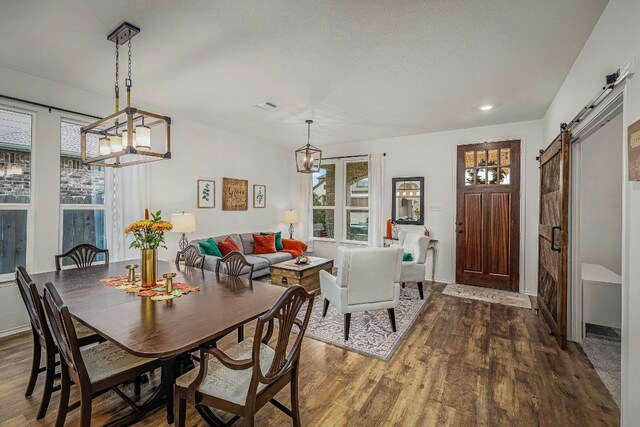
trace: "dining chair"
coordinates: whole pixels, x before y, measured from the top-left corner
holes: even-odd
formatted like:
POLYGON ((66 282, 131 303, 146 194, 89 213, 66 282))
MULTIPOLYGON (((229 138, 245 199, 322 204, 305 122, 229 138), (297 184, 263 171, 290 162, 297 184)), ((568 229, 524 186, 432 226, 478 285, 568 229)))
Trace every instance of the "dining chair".
POLYGON ((178 252, 175 261, 176 265, 177 265, 184 260, 185 266, 198 268, 202 269, 204 264, 205 255, 202 255, 198 248, 193 245, 189 245, 184 249, 178 252))
MULTIPOLYGON (((38 290, 23 266, 18 266, 16 273, 16 280, 20 294, 28 314, 32 331, 33 345, 32 365, 26 391, 25 397, 31 396, 33 392, 40 373, 45 373, 45 383, 43 387, 42 396, 36 418, 41 420, 46 414, 52 393, 59 390, 60 386, 54 386, 54 379, 59 375, 54 371, 59 364, 56 360, 57 349, 49 328, 40 296, 38 290), (45 357, 45 366, 40 367, 43 348, 45 357)), ((103 339, 90 329, 74 321, 80 346, 82 346, 101 341, 103 339)))
MULTIPOLYGON (((247 273, 246 267, 248 270, 248 277, 250 281, 253 276, 254 264, 248 262, 242 253, 234 250, 222 258, 217 260, 215 271, 218 274, 223 266, 223 273, 231 276, 238 277, 243 274, 247 273)), ((238 328, 238 342, 244 341, 244 324, 238 328)))
POLYGON ((101 249, 93 245, 84 243, 75 246, 65 253, 55 256, 55 264, 57 272, 61 270, 61 260, 66 257, 70 258, 78 268, 86 268, 91 266, 94 262, 99 254, 104 254, 104 263, 109 265, 109 251, 106 249, 101 249))
POLYGON ((110 342, 106 341, 88 348, 80 348, 77 332, 68 309, 61 299, 56 289, 51 282, 47 282, 45 286, 44 301, 45 310, 59 351, 61 363, 61 392, 56 427, 63 427, 68 411, 76 408, 77 404, 69 405, 69 398, 71 382, 79 387, 80 401, 80 426, 85 427, 91 426, 92 399, 109 390, 115 391, 135 411, 139 412, 143 409, 137 405, 120 390, 117 386, 125 382, 133 380, 142 374, 161 366, 161 360, 137 357, 129 353, 110 342))
POLYGON ((301 285, 293 285, 285 291, 273 307, 269 311, 258 318, 254 337, 235 345, 225 352, 216 348, 200 347, 200 369, 190 371, 177 378, 175 386, 175 412, 177 416, 176 427, 185 427, 186 403, 193 404, 201 415, 210 425, 230 425, 243 416, 246 425, 253 426, 255 413, 267 403, 271 403, 293 419, 294 426, 300 426, 300 419, 298 393, 299 363, 302 342, 310 317, 315 295, 307 292, 301 285), (291 387, 291 409, 287 408, 273 397, 289 383, 291 387), (210 409, 215 408, 234 414, 233 418, 226 424, 210 409), (274 319, 278 320, 278 335, 274 347, 269 345, 274 329, 274 319), (297 317, 306 302, 306 310, 302 318, 297 317))

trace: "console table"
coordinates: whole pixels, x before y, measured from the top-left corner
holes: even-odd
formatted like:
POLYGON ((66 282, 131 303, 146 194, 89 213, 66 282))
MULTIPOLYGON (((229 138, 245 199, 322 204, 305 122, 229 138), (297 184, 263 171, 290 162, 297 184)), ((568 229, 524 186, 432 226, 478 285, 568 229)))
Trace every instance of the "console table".
MULTIPOLYGON (((427 247, 427 257, 431 251, 432 255, 432 268, 431 281, 434 282, 435 280, 435 274, 437 266, 438 252, 438 239, 430 239, 429 243, 427 247)), ((384 246, 386 247, 390 246, 394 244, 399 244, 398 238, 388 238, 384 237, 384 246)))

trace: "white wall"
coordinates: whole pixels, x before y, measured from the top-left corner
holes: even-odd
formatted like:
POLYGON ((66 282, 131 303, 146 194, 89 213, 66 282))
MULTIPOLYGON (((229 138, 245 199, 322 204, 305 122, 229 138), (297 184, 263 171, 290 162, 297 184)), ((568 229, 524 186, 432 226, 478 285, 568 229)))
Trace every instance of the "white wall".
MULTIPOLYGON (((640 0, 610 0, 606 8, 544 117, 544 129, 545 141, 550 141, 558 133, 559 123, 569 121, 596 93, 604 85, 604 76, 612 72, 631 58, 640 59, 640 0)), ((622 395, 621 408, 623 425, 630 426, 640 424, 640 407, 637 403, 640 392, 640 360, 637 356, 640 352, 640 271, 640 197, 640 182, 627 182, 626 157, 621 166, 625 180, 623 187, 623 215, 622 266, 623 288, 622 327, 622 395)), ((626 127, 640 118, 640 78, 637 73, 626 83, 623 115, 624 135, 620 143, 626 156, 626 127)))
MULTIPOLYGON (((537 271, 538 177, 538 163, 535 158, 543 145, 542 134, 542 125, 539 120, 467 129, 351 143, 326 147, 323 156, 367 154, 385 152, 385 216, 391 218, 391 181, 393 177, 412 176, 425 176, 425 226, 431 230, 433 238, 438 239, 440 252, 435 280, 452 283, 455 279, 455 246, 454 236, 456 180, 456 145, 501 140, 518 139, 522 141, 521 204, 522 213, 521 244, 521 290, 535 295, 537 288, 537 271), (440 210, 431 209, 435 205, 440 205, 440 210)), ((316 254, 332 256, 340 243, 315 242, 316 254)), ((422 232, 422 226, 404 226, 415 228, 417 232, 422 232)))
POLYGON ((580 227, 581 255, 581 262, 599 264, 618 274, 621 274, 621 265, 622 247, 621 243, 622 229, 622 171, 621 167, 622 159, 622 114, 618 116, 581 143, 581 153, 582 177, 580 203, 581 207, 580 227))
MULTIPOLYGON (((166 218, 173 212, 188 211, 197 213, 198 231, 189 238, 201 237, 227 232, 265 230, 286 227, 281 223, 283 210, 291 208, 297 200, 297 193, 291 190, 297 187, 291 150, 252 140, 179 117, 172 116, 172 160, 149 164, 149 191, 150 209, 162 209, 166 218), (250 180, 250 206, 248 212, 222 212, 220 194, 223 176, 250 180), (212 178, 216 180, 216 209, 196 209, 196 178, 212 178), (267 209, 252 209, 252 184, 267 184, 267 209)), ((71 118, 66 114, 0 99, 0 106, 21 109, 34 114, 32 194, 32 204, 28 215, 34 231, 28 235, 27 268, 32 273, 54 270, 54 255, 59 252, 59 186, 60 118, 71 118)), ((0 66, 0 93, 96 115, 105 115, 114 107, 110 98, 0 66)), ((0 283, 0 336, 21 330, 29 323, 15 283, 0 283)), ((160 258, 175 258, 179 234, 166 234, 169 251, 161 251, 160 258)), ((171 112, 147 107, 152 111, 157 111, 171 116, 171 112)), ((87 122, 91 119, 76 117, 87 122)))

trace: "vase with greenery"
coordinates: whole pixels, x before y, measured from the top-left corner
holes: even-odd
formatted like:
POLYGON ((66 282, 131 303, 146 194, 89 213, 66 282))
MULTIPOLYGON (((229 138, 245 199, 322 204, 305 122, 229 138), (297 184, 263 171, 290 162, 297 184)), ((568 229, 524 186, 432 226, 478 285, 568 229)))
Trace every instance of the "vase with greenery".
POLYGON ((141 249, 141 266, 142 286, 147 287, 152 287, 156 285, 157 273, 157 249, 161 247, 166 249, 163 233, 172 229, 172 224, 167 221, 161 219, 161 210, 149 216, 149 211, 145 209, 145 219, 136 221, 125 228, 125 235, 133 235, 133 240, 129 248, 141 249))

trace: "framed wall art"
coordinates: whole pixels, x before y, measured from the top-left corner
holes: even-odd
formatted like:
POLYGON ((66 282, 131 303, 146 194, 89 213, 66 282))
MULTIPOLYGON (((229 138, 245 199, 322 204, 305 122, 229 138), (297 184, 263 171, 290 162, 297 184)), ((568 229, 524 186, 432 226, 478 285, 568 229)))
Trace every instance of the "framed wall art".
POLYGON ((253 185, 253 208, 266 208, 266 185, 253 185))
POLYGON ((224 211, 242 211, 248 209, 248 181, 246 180, 230 178, 223 178, 222 209, 224 211))
POLYGON ((200 208, 215 208, 215 181, 211 180, 201 179, 197 179, 197 190, 198 194, 197 207, 200 208))

